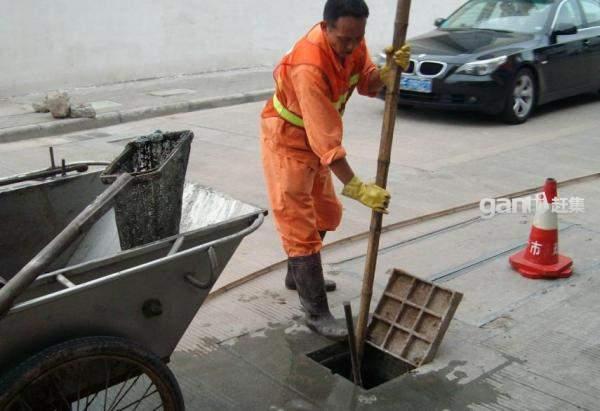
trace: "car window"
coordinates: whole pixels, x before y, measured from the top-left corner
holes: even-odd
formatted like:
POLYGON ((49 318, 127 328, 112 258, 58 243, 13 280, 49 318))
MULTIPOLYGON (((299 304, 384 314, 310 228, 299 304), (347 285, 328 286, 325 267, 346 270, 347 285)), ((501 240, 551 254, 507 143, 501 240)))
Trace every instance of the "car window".
POLYGON ((451 16, 442 26, 452 26, 452 28, 466 28, 471 27, 476 22, 481 20, 481 17, 484 13, 484 9, 489 6, 487 1, 478 0, 472 1, 466 4, 451 16), (447 23, 451 22, 451 24, 447 23))
POLYGON ((579 11, 578 4, 577 6, 576 0, 568 0, 561 4, 554 26, 555 29, 561 26, 575 25, 578 28, 582 28, 584 24, 583 18, 579 11))
POLYGON ((582 6, 586 21, 586 27, 595 27, 600 26, 600 1, 596 0, 581 0, 581 6, 582 6))
POLYGON ((550 0, 471 0, 454 13, 439 28, 443 30, 456 30, 475 29, 516 32, 533 33, 540 32, 544 29, 554 2, 550 0))

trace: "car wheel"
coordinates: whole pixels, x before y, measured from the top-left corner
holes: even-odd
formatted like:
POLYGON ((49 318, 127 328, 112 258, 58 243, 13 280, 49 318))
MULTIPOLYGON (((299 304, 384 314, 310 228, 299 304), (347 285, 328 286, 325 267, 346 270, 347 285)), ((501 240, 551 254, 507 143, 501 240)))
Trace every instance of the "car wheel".
POLYGON ((527 69, 521 69, 515 76, 511 85, 511 91, 507 98, 504 111, 502 115, 504 121, 510 124, 520 124, 525 122, 531 115, 535 106, 537 98, 537 88, 534 76, 531 70, 527 69))

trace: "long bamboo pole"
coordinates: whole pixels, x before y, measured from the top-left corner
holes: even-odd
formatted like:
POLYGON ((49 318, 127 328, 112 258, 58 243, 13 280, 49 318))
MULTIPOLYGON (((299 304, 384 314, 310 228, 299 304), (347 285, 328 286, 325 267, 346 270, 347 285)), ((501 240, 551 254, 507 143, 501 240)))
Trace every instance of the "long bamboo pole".
MULTIPOLYGON (((362 288, 360 309, 357 326, 358 363, 362 365, 367 328, 368 317, 370 306, 382 224, 382 214, 374 211, 371 220, 366 262, 362 288)), ((376 184, 381 187, 386 188, 391 155, 393 136, 396 117, 398 98, 397 92, 400 81, 401 69, 391 61, 394 78, 393 87, 386 90, 385 106, 377 170, 376 184)), ((405 43, 408 25, 411 0, 398 0, 395 22, 393 41, 395 51, 405 43)))

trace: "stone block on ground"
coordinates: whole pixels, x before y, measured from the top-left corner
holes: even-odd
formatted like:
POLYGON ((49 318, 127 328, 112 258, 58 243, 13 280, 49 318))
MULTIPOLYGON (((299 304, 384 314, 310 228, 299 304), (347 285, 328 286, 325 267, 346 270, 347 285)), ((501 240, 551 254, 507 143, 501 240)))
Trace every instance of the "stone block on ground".
POLYGON ((50 112, 50 111, 47 104, 47 99, 46 97, 42 103, 32 103, 32 107, 35 112, 40 113, 46 113, 50 112))
POLYGON ((96 118, 96 112, 91 104, 79 104, 77 105, 71 106, 70 117, 77 118, 83 118, 81 117, 90 118, 96 118))
POLYGON ((56 91, 48 94, 46 98, 47 106, 49 110, 54 118, 65 118, 69 116, 70 110, 70 99, 69 95, 65 92, 60 91, 56 91))

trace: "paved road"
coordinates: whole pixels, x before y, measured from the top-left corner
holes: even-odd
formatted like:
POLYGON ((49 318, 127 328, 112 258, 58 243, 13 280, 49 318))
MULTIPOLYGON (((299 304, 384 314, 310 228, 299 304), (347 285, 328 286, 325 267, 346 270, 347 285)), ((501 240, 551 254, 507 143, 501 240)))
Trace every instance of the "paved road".
MULTIPOLYGON (((551 176, 561 180, 600 171, 600 137, 597 132, 600 125, 600 99, 596 96, 585 96, 543 107, 528 123, 518 126, 506 126, 488 117, 472 114, 414 110, 399 111, 388 186, 393 196, 389 214, 383 222, 390 223, 458 205, 541 185, 545 177, 551 176)), ((162 117, 79 133, 0 144, 0 175, 4 176, 48 166, 47 146, 54 145, 57 155, 71 161, 86 159, 112 159, 129 139, 156 129, 167 130, 192 129, 195 135, 188 172, 188 179, 227 193, 241 200, 266 207, 267 201, 263 185, 258 138, 258 118, 263 102, 241 105, 162 117)), ((345 115, 345 145, 355 171, 366 180, 375 176, 383 106, 383 101, 354 96, 345 115)), ((243 243, 218 283, 218 287, 284 258, 270 218, 261 229, 243 243)), ((329 241, 368 230, 370 214, 368 209, 344 197, 345 217, 339 230, 328 237, 329 241)))
MULTIPOLYGON (((388 290, 389 269, 400 268, 418 277, 463 293, 462 301, 432 362, 367 391, 355 388, 350 382, 313 361, 327 356, 307 354, 326 348, 331 351, 331 342, 310 332, 303 324, 303 315, 296 293, 285 289, 281 281, 285 267, 275 269, 249 282, 205 302, 177 347, 170 365, 179 381, 189 410, 367 410, 371 411, 398 410, 597 410, 600 396, 600 344, 600 300, 596 297, 600 287, 600 259, 597 252, 600 235, 600 216, 593 211, 600 206, 600 193, 597 177, 561 188, 561 196, 568 198, 577 195, 585 198, 588 212, 561 215, 559 252, 574 259, 573 274, 570 278, 553 281, 527 279, 514 272, 508 264, 508 256, 525 247, 531 217, 520 214, 503 214, 484 220, 476 208, 383 233, 371 308, 375 311, 385 289, 399 296, 406 296, 396 286, 388 290)), ((343 318, 343 301, 350 301, 354 314, 358 312, 366 243, 364 239, 326 248, 323 255, 328 273, 338 282, 338 290, 327 295, 333 314, 343 318)), ((432 317, 406 305, 395 304, 388 298, 383 311, 399 321, 405 330, 412 327, 426 334, 432 317)), ((390 356, 380 360, 366 353, 365 364, 372 369, 394 370, 390 356)), ((398 353, 409 335, 397 330, 385 337, 393 343, 385 346, 398 353)), ((409 298, 413 303, 423 302, 427 295, 422 283, 409 298)), ((424 343, 413 339, 407 351, 423 349, 424 343)), ((383 337, 386 326, 380 322, 373 334, 383 337)), ((362 381, 373 382, 372 373, 366 372, 362 381)), ((350 366, 343 361, 329 361, 328 367, 334 364, 350 366)))

